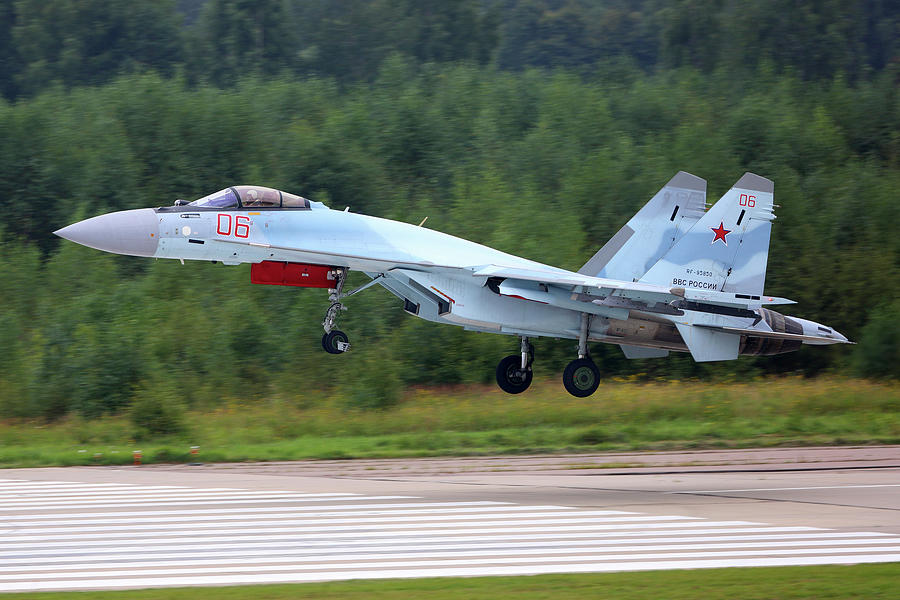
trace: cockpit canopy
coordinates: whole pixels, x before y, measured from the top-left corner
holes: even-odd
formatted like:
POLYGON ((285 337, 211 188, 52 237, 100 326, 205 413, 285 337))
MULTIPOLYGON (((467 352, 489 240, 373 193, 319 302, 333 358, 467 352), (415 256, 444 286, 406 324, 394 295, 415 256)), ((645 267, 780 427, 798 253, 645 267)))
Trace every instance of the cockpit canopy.
POLYGON ((189 206, 224 209, 237 208, 277 208, 310 209, 310 201, 305 198, 270 188, 265 187, 244 185, 229 187, 189 203, 189 206))

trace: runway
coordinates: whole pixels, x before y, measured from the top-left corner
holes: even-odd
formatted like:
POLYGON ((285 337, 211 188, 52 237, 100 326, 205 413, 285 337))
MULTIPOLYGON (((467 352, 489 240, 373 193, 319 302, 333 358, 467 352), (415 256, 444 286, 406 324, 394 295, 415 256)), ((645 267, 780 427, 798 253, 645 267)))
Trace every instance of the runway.
POLYGON ((900 561, 900 447, 748 451, 377 461, 325 461, 247 465, 96 467, 0 471, 0 591, 75 590, 298 582, 369 578, 538 574, 776 565, 807 565, 900 561))

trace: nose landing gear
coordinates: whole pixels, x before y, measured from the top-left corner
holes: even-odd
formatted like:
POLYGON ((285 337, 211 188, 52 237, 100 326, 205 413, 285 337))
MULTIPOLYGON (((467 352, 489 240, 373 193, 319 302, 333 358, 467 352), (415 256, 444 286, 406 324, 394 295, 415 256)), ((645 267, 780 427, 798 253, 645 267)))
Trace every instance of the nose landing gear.
POLYGON ((325 333, 322 338, 322 346, 325 351, 332 354, 340 354, 345 352, 350 349, 349 339, 347 335, 343 332, 334 328, 335 322, 340 312, 347 309, 340 301, 342 297, 342 293, 347 274, 347 268, 338 268, 333 271, 336 282, 335 287, 329 291, 329 299, 331 303, 327 311, 323 322, 323 326, 325 333))
POLYGON ((510 355, 501 360, 497 367, 496 374, 497 383, 501 389, 510 394, 517 394, 525 391, 531 384, 533 377, 532 365, 534 358, 534 346, 528 342, 528 337, 522 336, 520 346, 520 355, 510 355))
POLYGON ((336 320, 341 311, 348 310, 341 302, 342 299, 356 294, 378 284, 380 279, 385 278, 383 273, 372 276, 372 280, 348 292, 343 292, 344 286, 348 272, 348 267, 336 267, 330 272, 335 281, 335 287, 329 290, 329 299, 331 303, 327 310, 322 324, 325 332, 322 338, 322 346, 325 351, 332 354, 340 354, 348 351, 350 347, 348 336, 343 332, 334 328, 336 320))

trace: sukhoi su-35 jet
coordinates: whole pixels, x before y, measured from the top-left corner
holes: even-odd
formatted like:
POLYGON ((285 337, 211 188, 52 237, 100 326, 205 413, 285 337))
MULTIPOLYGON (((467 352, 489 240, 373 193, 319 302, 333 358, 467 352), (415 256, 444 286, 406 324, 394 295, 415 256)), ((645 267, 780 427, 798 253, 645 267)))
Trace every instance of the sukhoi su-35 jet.
POLYGON ((765 294, 764 285, 773 212, 774 182, 748 172, 717 202, 706 211, 706 181, 680 171, 616 234, 577 273, 531 261, 425 227, 343 211, 281 191, 257 186, 233 186, 189 203, 179 199, 173 206, 120 211, 87 219, 55 231, 61 237, 97 249, 120 254, 171 259, 220 261, 228 265, 251 263, 252 283, 328 288, 330 303, 325 315, 322 347, 335 355, 349 350, 348 336, 334 327, 345 298, 377 284, 399 297, 406 311, 426 320, 457 325, 473 331, 508 334, 520 338, 519 351, 502 359, 497 368, 497 384, 508 393, 522 393, 531 384, 534 353, 531 338, 546 337, 577 339, 577 356, 565 369, 562 382, 570 393, 581 398, 595 392, 601 375, 589 355, 588 342, 619 344, 628 359, 665 357, 670 351, 689 352, 696 361, 732 360, 742 355, 770 355, 797 350, 803 344, 850 343, 842 334, 817 322, 782 315, 769 307, 794 302, 765 294), (364 271, 372 280, 356 290, 344 290, 349 270, 364 271))

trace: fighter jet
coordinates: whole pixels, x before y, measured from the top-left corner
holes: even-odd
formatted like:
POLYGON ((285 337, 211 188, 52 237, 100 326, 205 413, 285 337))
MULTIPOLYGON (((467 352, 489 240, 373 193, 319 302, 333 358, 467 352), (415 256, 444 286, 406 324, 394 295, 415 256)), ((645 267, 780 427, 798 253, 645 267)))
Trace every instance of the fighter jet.
POLYGON ((350 349, 348 336, 335 327, 346 298, 378 284, 399 298, 406 312, 429 321, 452 324, 471 330, 519 337, 519 351, 502 359, 495 370, 498 386, 514 395, 525 391, 532 382, 534 357, 533 338, 547 337, 577 340, 577 355, 563 371, 565 389, 577 398, 592 395, 602 378, 589 353, 589 341, 617 344, 629 359, 665 357, 670 351, 689 352, 696 361, 734 360, 740 355, 771 355, 798 350, 802 344, 820 345, 852 342, 835 330, 816 322, 780 314, 769 307, 795 302, 764 293, 771 225, 774 218, 774 182, 748 172, 707 211, 705 180, 680 171, 576 273, 519 257, 422 226, 328 208, 325 204, 275 189, 248 185, 232 186, 194 201, 176 200, 172 206, 121 211, 86 219, 53 232, 64 238, 92 248, 125 255, 250 265, 251 283, 328 289, 330 302, 323 323, 322 348, 337 355, 350 349), (344 290, 349 271, 362 271, 372 279, 357 289, 344 290))

